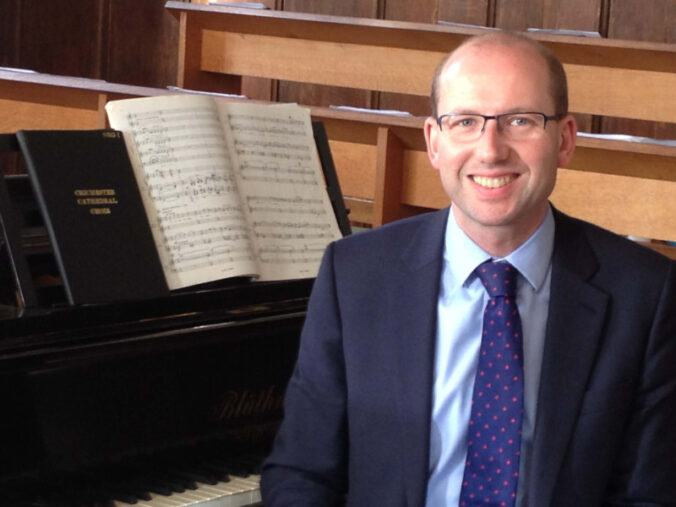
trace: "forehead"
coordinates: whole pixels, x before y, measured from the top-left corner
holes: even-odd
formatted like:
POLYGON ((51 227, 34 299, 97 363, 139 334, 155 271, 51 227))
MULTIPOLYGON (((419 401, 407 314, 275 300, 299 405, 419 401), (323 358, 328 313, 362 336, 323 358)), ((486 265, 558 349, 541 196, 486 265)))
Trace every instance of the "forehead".
POLYGON ((497 113, 512 110, 527 110, 551 112, 553 105, 548 68, 544 57, 533 48, 521 43, 502 44, 494 43, 486 43, 462 47, 447 62, 439 80, 439 106, 445 111, 464 109, 486 113, 497 113))

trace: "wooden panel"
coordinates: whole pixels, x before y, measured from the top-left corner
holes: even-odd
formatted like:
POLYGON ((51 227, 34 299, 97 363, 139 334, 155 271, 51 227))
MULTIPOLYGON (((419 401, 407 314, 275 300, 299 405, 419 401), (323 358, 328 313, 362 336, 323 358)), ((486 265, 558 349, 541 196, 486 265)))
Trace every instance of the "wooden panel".
POLYGON ((590 171, 608 174, 628 176, 638 176, 655 180, 676 181, 676 147, 642 143, 582 137, 578 137, 575 153, 567 168, 582 171, 590 171))
POLYGON ((349 219, 352 227, 359 227, 370 228, 372 213, 372 203, 373 202, 355 199, 345 198, 344 202, 349 215, 349 219))
POLYGON ((450 201, 441 184, 439 176, 439 172, 432 167, 425 151, 419 150, 410 150, 405 153, 403 168, 403 178, 402 203, 413 206, 434 209, 439 209, 449 205, 450 201))
POLYGON ((149 88, 108 83, 100 80, 33 73, 15 72, 0 70, 0 112, 0 132, 13 132, 20 129, 86 129, 103 128, 107 126, 104 108, 106 101, 134 97, 165 94, 172 93, 165 89, 149 88))
POLYGON ((537 27, 546 28, 579 30, 600 33, 602 24, 601 16, 602 6, 602 0, 544 0, 543 14, 542 23, 537 27))
POLYGON ((522 31, 528 28, 570 29, 598 32, 600 28, 601 0, 496 0, 496 9, 495 26, 501 28, 522 31))
POLYGON ((522 31, 529 27, 542 27, 544 12, 544 0, 496 0, 495 26, 499 28, 518 31, 522 31))
MULTIPOLYGON (((355 107, 373 108, 373 98, 371 93, 360 90, 351 90, 343 87, 323 86, 279 81, 277 91, 277 100, 284 102, 295 102, 310 105, 324 106, 337 105, 343 105, 355 107)), ((287 11, 368 18, 376 18, 378 14, 378 0, 283 0, 283 10, 287 11)))
POLYGON ((105 118, 102 108, 101 95, 95 92, 85 92, 76 89, 56 87, 50 88, 48 101, 44 99, 45 88, 39 85, 1 81, 0 86, 0 133, 11 133, 21 129, 58 129, 81 128, 105 128, 105 118))
POLYGON ((18 47, 18 35, 19 19, 18 0, 5 0, 0 3, 0 66, 11 67, 18 67, 17 53, 18 47))
POLYGON ((609 229, 619 234, 666 240, 676 240, 676 233, 674 221, 676 214, 676 181, 664 181, 613 175, 592 173, 561 169, 555 190, 552 196, 552 202, 561 210, 609 229))
POLYGON ((110 6, 110 22, 107 72, 106 79, 113 82, 147 86, 163 87, 176 84, 176 77, 178 49, 178 21, 164 8, 165 0, 114 0, 110 6))
POLYGON ((654 119, 660 121, 674 121, 676 117, 676 101, 673 94, 676 89, 676 73, 657 72, 572 65, 565 65, 569 83, 570 107, 572 111, 612 116, 623 116, 639 119, 654 119))
MULTIPOLYGON (((672 43, 676 42, 676 0, 647 0, 640 2, 630 2, 614 0, 610 2, 608 37, 622 39, 672 43)), ((649 137, 676 139, 676 116, 672 116, 669 120, 671 124, 663 123, 641 122, 623 119, 609 118, 604 119, 602 123, 602 131, 612 133, 627 133, 649 137)), ((671 102, 675 102, 673 92, 671 102)))
POLYGON ((179 12, 179 41, 176 86, 197 90, 236 94, 242 92, 242 78, 239 76, 205 73, 201 71, 202 33, 202 23, 204 19, 189 16, 187 12, 179 12))
POLYGON ((434 69, 443 54, 429 51, 349 44, 314 40, 310 45, 307 40, 273 36, 203 30, 202 70, 213 72, 261 77, 278 77, 286 80, 385 91, 399 92, 426 96, 434 69))
POLYGON ((414 1, 406 0, 388 0, 385 3, 385 10, 383 18, 390 20, 409 21, 427 23, 436 23, 438 18, 438 10, 437 6, 438 0, 418 0, 414 1))
POLYGON ((401 202, 403 171, 403 166, 405 147, 392 131, 386 127, 378 127, 378 152, 376 168, 376 185, 373 203, 373 215, 372 224, 376 226, 396 220, 401 217, 401 202))
MULTIPOLYGON (((435 24, 440 18, 439 8, 439 0, 422 0, 414 2, 407 0, 388 0, 385 4, 385 11, 384 18, 390 20, 410 21, 435 24)), ((377 95, 377 103, 373 107, 379 109, 405 111, 417 116, 428 116, 430 112, 429 98, 416 96, 382 92, 377 95)))
POLYGON ((313 118, 323 121, 330 143, 333 159, 344 196, 364 200, 372 200, 376 190, 377 138, 377 124, 369 124, 358 121, 359 115, 355 113, 332 112, 322 108, 311 108, 313 118))
POLYGON ((343 0, 339 1, 331 0, 283 0, 283 10, 288 11, 341 16, 347 16, 369 18, 373 18, 377 17, 378 11, 378 0, 343 0))
POLYGON ((331 150, 343 195, 347 197, 372 200, 376 190, 375 181, 375 171, 377 156, 377 147, 373 145, 338 141, 330 141, 331 150))
MULTIPOLYGON (((269 9, 277 9, 277 2, 274 0, 260 0, 256 2, 265 5, 269 9)), ((188 0, 192 3, 196 3, 201 4, 208 5, 210 0, 188 0)), ((232 4, 235 4, 243 2, 247 2, 250 0, 220 0, 222 1, 226 1, 232 4)), ((182 0, 185 1, 187 0, 182 0)))
POLYGON ((102 42, 104 17, 109 0, 51 0, 47 2, 43 0, 21 0, 20 13, 20 30, 18 66, 52 74, 100 78, 102 74, 102 55, 104 54, 102 42))
POLYGON ((456 23, 468 24, 482 26, 492 26, 491 5, 490 0, 439 0, 439 20, 443 20, 456 23))
MULTIPOLYGON (((249 98, 257 100, 272 101, 277 100, 277 82, 273 80, 267 79, 243 77, 241 84, 241 93, 249 98)), ((280 6, 283 2, 283 0, 265 0, 258 2, 273 10, 282 8, 280 6)), ((191 0, 191 3, 196 3, 208 5, 210 0, 191 0)), ((247 0, 226 0, 234 6, 247 0)), ((297 99, 290 102, 299 102, 297 99)))
POLYGON ((415 116, 429 116, 431 112, 430 100, 429 96, 417 96, 387 93, 381 93, 378 102, 378 109, 387 110, 405 111, 415 116))
POLYGON ((610 5, 608 36, 612 38, 661 42, 676 42, 676 0, 644 0, 640 2, 629 2, 621 0, 611 0, 610 5))
POLYGON ((334 86, 310 85, 284 81, 278 82, 278 101, 285 102, 297 103, 314 106, 347 106, 365 108, 369 109, 374 108, 373 94, 360 90, 334 86))

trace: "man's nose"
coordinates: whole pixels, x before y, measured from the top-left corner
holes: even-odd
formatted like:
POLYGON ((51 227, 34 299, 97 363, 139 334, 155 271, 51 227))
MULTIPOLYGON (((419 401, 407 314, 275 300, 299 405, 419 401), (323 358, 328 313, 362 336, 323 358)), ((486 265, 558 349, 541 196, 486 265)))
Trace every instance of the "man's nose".
POLYGON ((485 163, 495 163, 506 159, 509 154, 509 147, 501 130, 498 121, 492 118, 486 120, 482 133, 477 142, 477 153, 481 161, 485 163))

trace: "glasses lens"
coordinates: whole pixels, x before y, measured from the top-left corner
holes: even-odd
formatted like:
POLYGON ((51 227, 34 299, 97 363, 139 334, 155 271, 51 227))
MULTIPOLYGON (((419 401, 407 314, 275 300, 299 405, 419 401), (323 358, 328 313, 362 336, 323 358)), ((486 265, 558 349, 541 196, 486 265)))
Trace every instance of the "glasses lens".
POLYGON ((480 136, 485 120, 482 116, 466 114, 464 115, 445 115, 441 117, 441 129, 446 132, 448 136, 455 140, 461 141, 474 139, 480 136))
POLYGON ((514 139, 526 139, 542 133, 545 125, 545 119, 544 115, 537 113, 514 113, 512 114, 506 114, 499 117, 500 126, 503 133, 507 136, 514 139))

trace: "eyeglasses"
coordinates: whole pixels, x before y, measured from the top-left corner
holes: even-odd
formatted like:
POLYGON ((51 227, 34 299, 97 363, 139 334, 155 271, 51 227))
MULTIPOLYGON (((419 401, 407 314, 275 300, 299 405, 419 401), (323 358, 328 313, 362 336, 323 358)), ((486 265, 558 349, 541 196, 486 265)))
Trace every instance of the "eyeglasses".
POLYGON ((566 114, 559 114, 551 116, 536 112, 518 112, 514 113, 506 113, 495 115, 488 115, 456 113, 441 115, 436 119, 440 129, 453 141, 460 142, 468 142, 476 140, 481 136, 488 120, 496 120, 499 132, 511 140, 525 140, 534 138, 542 134, 548 121, 562 119, 566 114))

